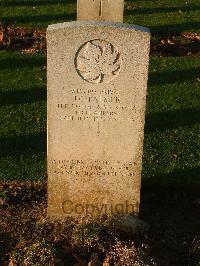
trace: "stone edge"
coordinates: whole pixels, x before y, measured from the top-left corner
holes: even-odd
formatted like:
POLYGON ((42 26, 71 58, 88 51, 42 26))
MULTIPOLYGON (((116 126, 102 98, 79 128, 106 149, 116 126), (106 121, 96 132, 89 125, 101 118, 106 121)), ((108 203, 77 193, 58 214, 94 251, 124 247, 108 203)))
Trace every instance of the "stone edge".
POLYGON ((96 26, 105 27, 112 27, 117 28, 128 29, 145 32, 146 33, 150 33, 150 29, 142 26, 134 25, 125 23, 117 22, 108 22, 90 21, 83 20, 81 21, 76 21, 68 22, 53 24, 48 26, 47 31, 52 31, 54 30, 63 29, 67 27, 70 28, 93 26, 96 27, 96 26))

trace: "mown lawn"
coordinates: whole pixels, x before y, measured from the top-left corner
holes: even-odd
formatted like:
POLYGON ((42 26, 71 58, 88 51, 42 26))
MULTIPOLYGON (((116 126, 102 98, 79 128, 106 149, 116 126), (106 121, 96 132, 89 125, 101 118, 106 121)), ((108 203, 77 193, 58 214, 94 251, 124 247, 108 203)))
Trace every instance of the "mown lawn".
POLYGON ((1 141, 0 146, 1 161, 0 170, 1 173, 0 178, 8 180, 9 179, 19 180, 43 178, 46 171, 46 87, 46 68, 45 70, 46 60, 44 55, 23 55, 13 52, 1 51, 0 56, 0 78, 1 88, 0 97, 1 101, 0 108, 1 125, 0 130, 1 141))
MULTIPOLYGON (((125 2, 125 22, 150 27, 151 32, 169 32, 192 31, 200 31, 200 3, 196 0, 159 0, 149 1, 130 0, 125 2)), ((4 23, 14 23, 21 26, 41 27, 45 28, 48 24, 74 20, 76 19, 76 0, 1 0, 0 17, 4 23)))
MULTIPOLYGON (((199 70, 200 62, 198 58, 171 57, 162 58, 152 57, 150 63, 147 112, 146 117, 144 158, 143 169, 143 178, 144 182, 168 183, 194 183, 199 182, 200 166, 200 87, 199 70)), ((15 52, 1 51, 0 55, 1 104, 0 110, 1 124, 0 132, 1 144, 1 172, 0 179, 7 179, 22 180, 31 179, 40 179, 44 177, 46 173, 46 59, 44 54, 25 55, 15 52)))
POLYGON ((184 183, 184 184, 196 182, 200 183, 200 93, 200 71, 199 73, 200 62, 199 58, 170 57, 162 58, 152 57, 150 63, 149 84, 145 133, 145 143, 143 173, 144 179, 154 179, 159 183, 184 183))

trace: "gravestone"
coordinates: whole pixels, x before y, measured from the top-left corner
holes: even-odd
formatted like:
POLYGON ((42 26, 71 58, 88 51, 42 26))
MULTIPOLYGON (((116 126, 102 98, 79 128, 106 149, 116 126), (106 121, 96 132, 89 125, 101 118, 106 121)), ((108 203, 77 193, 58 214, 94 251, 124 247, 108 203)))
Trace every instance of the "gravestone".
POLYGON ((77 3, 77 20, 86 20, 101 21, 122 22, 123 22, 124 1, 125 0, 78 0, 77 3))
POLYGON ((48 216, 58 218, 69 216, 75 217, 80 216, 98 215, 118 213, 132 213, 137 214, 139 210, 142 157, 143 149, 144 125, 148 69, 150 35, 147 28, 119 23, 81 21, 50 25, 47 30, 48 102, 48 216))

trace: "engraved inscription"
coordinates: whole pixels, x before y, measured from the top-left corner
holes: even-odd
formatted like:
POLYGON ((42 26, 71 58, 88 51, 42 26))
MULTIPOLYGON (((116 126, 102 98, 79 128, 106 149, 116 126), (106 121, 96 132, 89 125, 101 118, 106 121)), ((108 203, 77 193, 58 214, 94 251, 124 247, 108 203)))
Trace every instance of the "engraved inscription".
POLYGON ((98 176, 101 177, 105 176, 110 177, 114 177, 118 176, 123 177, 127 177, 134 176, 134 168, 135 162, 117 161, 118 160, 113 161, 103 160, 105 161, 99 160, 94 161, 92 160, 73 160, 62 159, 55 161, 57 160, 51 161, 54 166, 54 174, 59 174, 75 176, 83 176, 94 177, 98 176))
POLYGON ((107 83, 114 79, 119 73, 121 68, 121 58, 120 54, 114 47, 110 42, 103 40, 95 39, 97 40, 92 40, 85 43, 80 47, 75 57, 75 66, 78 73, 81 78, 88 82, 93 83, 101 83, 105 82, 107 83))
POLYGON ((57 103, 56 107, 59 112, 58 116, 60 120, 71 121, 76 121, 74 120, 83 121, 92 121, 96 122, 103 121, 110 119, 116 121, 120 121, 124 120, 132 122, 135 120, 136 107, 135 104, 130 105, 126 103, 123 103, 123 98, 121 98, 117 90, 113 89, 102 89, 98 90, 94 89, 83 89, 71 89, 72 100, 69 104, 64 101, 57 103))

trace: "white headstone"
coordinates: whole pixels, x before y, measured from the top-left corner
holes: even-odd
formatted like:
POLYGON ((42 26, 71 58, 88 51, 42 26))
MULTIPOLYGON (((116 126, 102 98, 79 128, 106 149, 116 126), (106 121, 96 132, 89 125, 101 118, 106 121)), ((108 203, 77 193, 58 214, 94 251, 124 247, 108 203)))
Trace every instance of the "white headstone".
POLYGON ((149 53, 150 35, 148 29, 119 23, 89 22, 73 22, 48 26, 47 35, 48 91, 48 217, 83 216, 109 214, 120 212, 135 213, 139 212, 141 174, 144 128, 149 53))
POLYGON ((119 22, 123 22, 124 2, 124 0, 78 0, 77 3, 77 20, 87 20, 104 21, 119 22))

